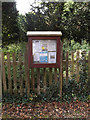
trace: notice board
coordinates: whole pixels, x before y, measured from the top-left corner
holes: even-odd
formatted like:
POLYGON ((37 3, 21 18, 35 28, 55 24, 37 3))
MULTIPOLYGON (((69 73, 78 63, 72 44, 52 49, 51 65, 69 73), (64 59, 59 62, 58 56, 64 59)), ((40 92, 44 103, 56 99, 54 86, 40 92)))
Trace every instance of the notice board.
POLYGON ((29 31, 27 32, 28 40, 28 59, 29 67, 38 68, 47 68, 45 67, 53 68, 51 67, 56 68, 60 68, 60 63, 61 47, 61 38, 62 34, 61 31, 29 31))

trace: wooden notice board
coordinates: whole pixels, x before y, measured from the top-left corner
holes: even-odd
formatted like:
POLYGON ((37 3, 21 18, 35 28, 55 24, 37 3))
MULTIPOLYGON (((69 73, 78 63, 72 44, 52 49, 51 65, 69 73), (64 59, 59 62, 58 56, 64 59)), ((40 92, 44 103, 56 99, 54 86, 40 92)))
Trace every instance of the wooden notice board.
POLYGON ((29 67, 36 67, 40 68, 51 67, 59 68, 60 66, 60 58, 61 44, 61 40, 60 42, 61 37, 60 36, 61 34, 58 35, 52 34, 49 33, 48 36, 46 31, 46 34, 41 35, 39 31, 39 34, 35 34, 38 32, 36 32, 32 35, 31 33, 33 32, 31 32, 27 34, 28 36, 28 53, 29 67))

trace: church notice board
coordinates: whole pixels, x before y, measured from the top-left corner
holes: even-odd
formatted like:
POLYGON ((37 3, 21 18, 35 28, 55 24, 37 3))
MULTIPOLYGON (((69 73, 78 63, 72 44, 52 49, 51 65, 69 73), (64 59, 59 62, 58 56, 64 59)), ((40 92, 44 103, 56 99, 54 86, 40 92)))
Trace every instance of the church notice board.
POLYGON ((52 37, 48 36, 30 36, 28 39, 28 46, 29 50, 28 48, 28 53, 29 67, 34 67, 41 68, 41 67, 43 68, 48 67, 52 67, 59 68, 60 66, 60 53, 61 49, 60 45, 61 47, 60 37, 58 36, 52 36, 54 37, 50 36, 52 37))

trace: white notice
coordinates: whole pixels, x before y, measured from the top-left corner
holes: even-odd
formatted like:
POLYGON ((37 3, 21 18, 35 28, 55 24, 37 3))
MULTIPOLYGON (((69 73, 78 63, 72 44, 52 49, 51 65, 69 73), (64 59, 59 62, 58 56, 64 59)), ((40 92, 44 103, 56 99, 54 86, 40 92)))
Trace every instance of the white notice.
POLYGON ((56 51, 56 40, 48 40, 48 51, 56 51))
POLYGON ((40 40, 33 40, 33 49, 32 47, 33 51, 33 56, 35 52, 36 53, 43 51, 42 50, 42 48, 40 40))
POLYGON ((42 47, 42 51, 47 51, 47 40, 41 40, 42 47))
POLYGON ((48 52, 48 62, 51 63, 56 63, 56 52, 48 52))
POLYGON ((39 53, 35 53, 34 56, 34 61, 40 61, 40 54, 39 53))

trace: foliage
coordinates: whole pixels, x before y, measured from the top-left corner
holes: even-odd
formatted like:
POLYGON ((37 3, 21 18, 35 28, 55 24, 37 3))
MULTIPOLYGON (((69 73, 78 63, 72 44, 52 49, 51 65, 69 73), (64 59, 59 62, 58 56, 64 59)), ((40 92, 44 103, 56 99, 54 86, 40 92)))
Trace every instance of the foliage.
POLYGON ((14 2, 2 2, 2 41, 3 39, 2 43, 4 48, 4 45, 7 45, 11 43, 16 43, 19 39, 19 30, 17 22, 17 18, 18 14, 16 7, 16 3, 14 2))
POLYGON ((38 96, 33 99, 35 101, 33 102, 42 101, 48 101, 46 102, 55 101, 60 101, 61 99, 60 100, 59 89, 59 81, 55 86, 55 83, 54 83, 46 89, 45 93, 41 92, 41 93, 36 95, 38 96))
POLYGON ((27 42, 28 38, 27 40, 25 27, 26 26, 24 20, 25 22, 25 16, 21 14, 22 15, 18 15, 17 19, 18 23, 19 33, 19 42, 24 42, 22 43, 27 42))
POLYGON ((70 1, 68 3, 67 1, 64 5, 64 8, 62 18, 62 24, 64 24, 65 31, 67 32, 66 38, 68 38, 68 40, 74 39, 72 40, 77 41, 78 41, 80 44, 82 40, 87 40, 85 41, 90 42, 88 38, 89 36, 88 37, 89 30, 90 28, 88 27, 89 17, 89 11, 90 5, 87 1, 86 3, 84 2, 79 3, 70 1))
POLYGON ((3 51, 6 55, 7 52, 12 53, 17 53, 18 54, 20 52, 24 53, 26 48, 27 42, 22 42, 24 43, 11 44, 8 45, 2 49, 2 53, 3 51))
POLYGON ((27 40, 26 33, 28 31, 44 31, 42 30, 49 31, 62 31, 63 34, 62 39, 67 41, 71 41, 73 40, 76 42, 80 43, 85 40, 85 41, 89 42, 89 35, 88 33, 90 28, 88 23, 89 21, 89 10, 90 6, 89 2, 83 2, 79 3, 70 1, 62 3, 63 2, 42 2, 38 5, 32 5, 30 12, 29 12, 25 15, 19 15, 16 9, 16 4, 13 2, 3 2, 2 5, 2 28, 3 36, 2 34, 3 41, 3 45, 6 45, 11 43, 22 42, 27 40))
POLYGON ((76 42, 80 43, 85 40, 88 42, 89 42, 89 28, 90 30, 88 22, 89 20, 89 6, 90 8, 89 2, 82 2, 80 3, 69 1, 64 3, 50 2, 41 2, 41 4, 37 5, 32 5, 31 12, 28 13, 24 16, 20 16, 19 20, 21 24, 21 28, 22 28, 24 32, 31 31, 48 31, 46 30, 53 31, 62 31, 63 34, 62 39, 65 39, 69 41, 74 40, 76 42))

